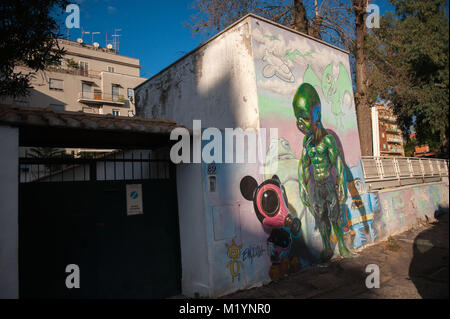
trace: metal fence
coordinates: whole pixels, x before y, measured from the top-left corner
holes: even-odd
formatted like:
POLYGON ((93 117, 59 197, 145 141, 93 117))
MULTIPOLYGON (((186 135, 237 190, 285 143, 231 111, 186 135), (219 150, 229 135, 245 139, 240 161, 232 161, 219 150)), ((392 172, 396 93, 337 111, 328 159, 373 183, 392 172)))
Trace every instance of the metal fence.
POLYGON ((47 158, 23 157, 19 158, 19 179, 20 183, 38 182, 63 182, 86 181, 108 181, 129 180, 152 179, 169 179, 174 177, 171 168, 171 163, 169 160, 152 158, 151 153, 147 151, 142 152, 131 151, 127 152, 114 152, 108 155, 97 158, 76 158, 64 156, 47 158))
POLYGON ((448 180, 448 160, 443 159, 427 158, 390 157, 381 157, 363 156, 361 160, 365 180, 368 185, 369 190, 423 183, 441 181, 444 179, 448 180))

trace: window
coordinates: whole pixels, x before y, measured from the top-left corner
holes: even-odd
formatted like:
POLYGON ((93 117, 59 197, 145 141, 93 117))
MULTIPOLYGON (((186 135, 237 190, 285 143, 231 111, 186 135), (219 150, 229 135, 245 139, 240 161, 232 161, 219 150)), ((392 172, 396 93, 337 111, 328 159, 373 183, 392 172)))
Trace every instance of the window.
POLYGON ((115 68, 111 66, 108 66, 108 72, 114 73, 115 72, 115 68))
POLYGON ((79 62, 80 68, 80 70, 86 70, 87 72, 88 68, 88 63, 86 62, 81 61, 79 62))
POLYGON ((54 90, 58 90, 62 91, 63 89, 63 80, 55 79, 50 78, 49 81, 49 89, 54 90))
POLYGON ((54 104, 49 104, 49 107, 55 110, 62 110, 66 109, 64 107, 64 105, 54 104))
POLYGON ((134 90, 132 88, 128 88, 127 91, 127 96, 130 101, 133 102, 134 94, 134 90))
POLYGON ((82 82, 82 97, 85 98, 89 99, 93 99, 94 96, 92 92, 92 83, 82 82))
POLYGON ((128 88, 127 91, 127 95, 130 99, 131 98, 134 96, 134 90, 132 88, 128 88))
POLYGON ((383 144, 383 149, 386 149, 386 144, 383 144))
POLYGON ((112 115, 117 116, 121 115, 120 114, 120 111, 118 110, 114 110, 113 108, 112 113, 112 115))
POLYGON ((117 85, 112 85, 112 100, 114 101, 118 101, 119 99, 119 86, 117 85))
POLYGON ((80 66, 80 75, 84 75, 87 76, 88 74, 88 63, 86 62, 81 61, 79 62, 80 66))
POLYGON ((97 100, 102 100, 102 94, 101 90, 95 89, 94 90, 94 99, 97 100))
POLYGON ((386 137, 385 136, 384 132, 383 134, 382 132, 382 138, 386 137))

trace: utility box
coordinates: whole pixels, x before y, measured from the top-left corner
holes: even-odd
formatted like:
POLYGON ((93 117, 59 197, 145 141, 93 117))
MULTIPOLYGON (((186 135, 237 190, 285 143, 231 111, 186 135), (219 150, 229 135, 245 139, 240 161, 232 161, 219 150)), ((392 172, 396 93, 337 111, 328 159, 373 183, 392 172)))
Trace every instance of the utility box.
MULTIPOLYGON (((348 52, 321 41, 254 15, 247 15, 171 65, 137 87, 135 91, 137 116, 168 119, 195 130, 194 120, 201 120, 201 128, 215 128, 224 136, 227 128, 256 132, 258 140, 262 140, 263 161, 236 163, 217 162, 183 163, 177 166, 177 182, 182 264, 182 294, 215 297, 266 283, 345 251, 341 246, 352 249, 374 240, 375 235, 372 228, 373 208, 365 187, 360 160, 360 148, 348 52), (302 201, 301 180, 308 180, 307 187, 311 209, 302 201), (309 123, 304 128, 300 118, 309 123), (303 166, 299 166, 301 157, 304 161, 303 166), (276 129, 273 135, 269 129, 276 129)), ((223 138, 215 144, 223 146, 222 159, 228 149, 223 138)), ((212 139, 204 138, 202 144, 203 150, 212 139)))

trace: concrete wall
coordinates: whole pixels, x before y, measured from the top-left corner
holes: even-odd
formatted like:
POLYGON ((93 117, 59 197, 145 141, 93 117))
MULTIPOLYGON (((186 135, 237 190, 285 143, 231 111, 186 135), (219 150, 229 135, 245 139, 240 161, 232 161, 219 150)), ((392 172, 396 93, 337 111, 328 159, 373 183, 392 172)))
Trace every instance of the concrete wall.
POLYGON ((177 166, 177 185, 182 185, 177 190, 181 253, 182 277, 182 294, 189 296, 212 296, 210 267, 211 263, 211 258, 208 246, 208 240, 206 230, 205 219, 204 196, 202 184, 202 169, 201 164, 181 164, 177 166))
POLYGON ((137 115, 148 118, 161 118, 175 120, 177 123, 191 128, 193 119, 202 119, 202 127, 213 127, 222 128, 229 127, 258 128, 258 112, 256 96, 256 85, 252 57, 249 19, 245 19, 226 32, 219 35, 136 88, 136 105, 137 115))
POLYGON ((18 134, 18 129, 6 126, 0 126, 0 147, 1 151, 0 160, 0 299, 7 298, 19 298, 18 250, 18 154, 19 147, 18 134))
POLYGON ((375 193, 372 198, 374 210, 374 227, 377 234, 377 240, 383 240, 392 235, 399 233, 408 229, 419 221, 427 220, 432 221, 436 219, 436 213, 442 210, 449 208, 449 190, 448 185, 444 182, 432 183, 411 186, 407 186, 391 189, 381 190, 375 193))

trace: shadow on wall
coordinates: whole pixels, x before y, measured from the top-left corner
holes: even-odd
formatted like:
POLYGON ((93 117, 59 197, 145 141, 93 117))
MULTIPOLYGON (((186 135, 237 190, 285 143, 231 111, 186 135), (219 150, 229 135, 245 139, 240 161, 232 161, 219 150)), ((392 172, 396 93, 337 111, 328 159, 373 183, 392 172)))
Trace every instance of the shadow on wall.
POLYGON ((66 103, 60 100, 39 91, 31 87, 30 91, 30 95, 25 97, 18 97, 11 100, 12 104, 29 107, 37 107, 46 108, 50 107, 54 109, 61 110, 65 110, 66 103))
POLYGON ((418 292, 422 298, 449 298, 449 241, 448 231, 449 209, 439 206, 434 216, 437 220, 432 227, 422 232, 414 238, 413 257, 409 269, 409 276, 416 287, 418 292))
MULTIPOLYGON (((341 212, 344 223, 344 234, 347 240, 347 245, 351 244, 353 248, 358 248, 362 246, 363 242, 371 241, 372 243, 375 239, 375 234, 373 231, 373 226, 368 223, 366 219, 362 219, 361 222, 356 225, 352 225, 351 221, 352 217, 352 210, 346 203, 341 211, 341 212)), ((336 132, 330 129, 327 129, 328 133, 334 137, 337 145, 341 153, 343 164, 344 162, 345 177, 348 189, 351 197, 353 210, 358 210, 359 216, 363 217, 371 213, 371 211, 367 212, 360 193, 358 189, 355 185, 355 181, 359 180, 359 178, 354 176, 346 161, 342 143, 336 132)), ((335 179, 335 171, 333 168, 333 174, 335 179)))

